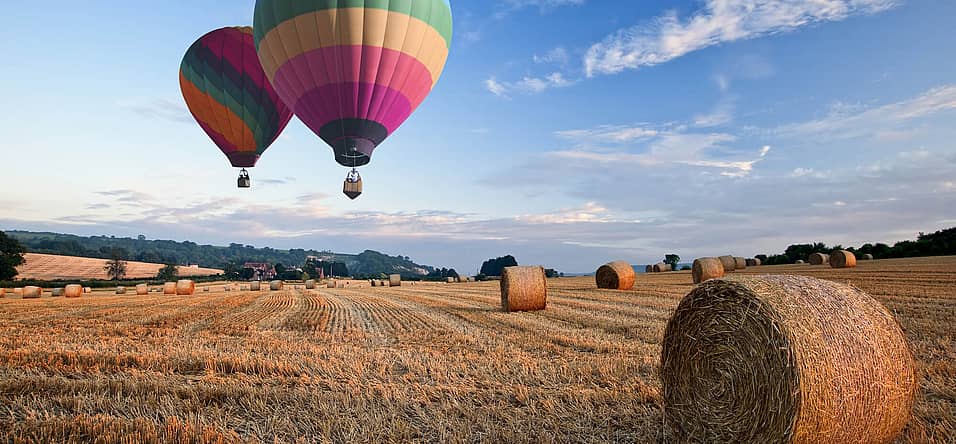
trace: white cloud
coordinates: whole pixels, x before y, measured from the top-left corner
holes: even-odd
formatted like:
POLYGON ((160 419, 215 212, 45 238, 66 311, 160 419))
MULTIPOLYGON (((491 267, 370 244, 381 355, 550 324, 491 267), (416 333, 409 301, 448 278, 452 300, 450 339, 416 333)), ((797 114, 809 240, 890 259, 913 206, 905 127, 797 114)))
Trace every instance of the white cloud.
POLYGON ((894 0, 706 0, 704 7, 685 19, 679 18, 674 11, 659 17, 650 23, 619 31, 591 47, 585 58, 585 67, 588 77, 600 74, 614 74, 625 70, 661 64, 695 51, 723 43, 749 39, 789 32, 814 23, 840 21, 852 16, 877 13, 892 8, 898 3, 894 0))
POLYGON ((503 84, 497 81, 495 77, 491 77, 485 81, 485 86, 488 91, 500 97, 507 97, 507 87, 503 84))
POLYGON ((605 125, 593 129, 560 131, 555 134, 558 136, 567 139, 575 140, 581 142, 597 142, 628 143, 637 140, 657 136, 660 131, 640 126, 620 126, 605 125))
POLYGON ((734 114, 736 107, 736 99, 732 97, 724 97, 712 111, 706 114, 699 114, 694 117, 694 125, 702 128, 706 128, 722 126, 732 122, 734 119, 734 114))
POLYGON ((570 61, 570 56, 567 50, 562 47, 557 47, 540 56, 536 54, 532 57, 535 63, 544 64, 552 64, 565 65, 570 61))
POLYGON ((499 82, 494 76, 485 81, 485 86, 488 91, 500 97, 508 97, 512 93, 535 94, 540 93, 549 89, 564 88, 573 85, 576 81, 565 78, 563 74, 559 72, 555 72, 543 77, 535 77, 527 76, 516 82, 499 82))
POLYGON ((772 149, 772 147, 768 145, 767 145, 763 147, 762 147, 759 154, 761 158, 765 157, 769 154, 772 149))

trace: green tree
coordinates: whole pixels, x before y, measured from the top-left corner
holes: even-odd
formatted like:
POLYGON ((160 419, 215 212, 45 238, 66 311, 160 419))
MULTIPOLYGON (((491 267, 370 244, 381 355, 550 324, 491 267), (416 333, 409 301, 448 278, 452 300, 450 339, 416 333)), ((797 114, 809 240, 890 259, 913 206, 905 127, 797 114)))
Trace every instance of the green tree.
POLYGON ((236 262, 228 262, 224 268, 224 275, 227 281, 235 281, 240 279, 243 268, 236 262))
POLYGON ((15 239, 8 237, 4 232, 0 231, 0 280, 11 280, 18 274, 16 267, 23 264, 25 261, 24 256, 25 250, 21 244, 15 239))
POLYGON ((178 279, 179 272, 178 267, 174 264, 167 264, 162 268, 161 268, 157 275, 157 280, 168 282, 173 281, 178 279))
POLYGON ((514 257, 510 255, 488 260, 483 263, 479 273, 487 276, 501 276, 504 268, 518 266, 518 263, 514 257))
POLYGON ((673 254, 666 254, 663 262, 672 266, 671 270, 679 270, 678 266, 681 259, 679 255, 673 254))
POLYGON ((127 270, 127 263, 124 259, 123 250, 119 249, 113 249, 110 254, 110 257, 107 261, 104 267, 108 277, 111 280, 121 280, 126 276, 127 270))

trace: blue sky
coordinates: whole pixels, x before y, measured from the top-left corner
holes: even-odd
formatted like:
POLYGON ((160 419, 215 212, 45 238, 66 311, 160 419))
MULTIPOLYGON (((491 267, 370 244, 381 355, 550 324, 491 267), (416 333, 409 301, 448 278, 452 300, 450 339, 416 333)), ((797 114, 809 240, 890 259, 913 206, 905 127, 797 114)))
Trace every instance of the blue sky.
POLYGON ((222 26, 251 24, 254 1, 169 1, 147 6, 128 2, 20 2, 6 6, 7 25, 0 30, 6 60, 0 76, 5 92, 0 117, 4 188, 0 193, 0 229, 52 230, 80 234, 134 235, 218 244, 237 242, 281 248, 298 247, 354 252, 370 249, 409 256, 421 263, 475 270, 485 258, 512 253, 523 263, 539 263, 570 272, 586 272, 613 258, 648 264, 673 251, 686 259, 705 255, 774 253, 796 242, 823 241, 848 245, 913 238, 917 232, 956 226, 956 28, 956 2, 904 0, 702 0, 671 2, 573 0, 452 0, 456 37, 443 79, 415 115, 377 151, 372 164, 363 170, 367 194, 353 203, 340 194, 344 170, 336 165, 328 148, 296 119, 252 172, 255 189, 236 190, 234 170, 188 115, 179 92, 178 67, 185 49, 203 33, 222 26))

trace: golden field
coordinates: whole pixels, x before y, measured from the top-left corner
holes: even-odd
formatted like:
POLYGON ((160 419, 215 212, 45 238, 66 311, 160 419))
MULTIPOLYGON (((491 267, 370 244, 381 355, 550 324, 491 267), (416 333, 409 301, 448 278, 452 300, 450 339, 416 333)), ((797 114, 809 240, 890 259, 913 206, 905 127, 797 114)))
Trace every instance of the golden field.
MULTIPOLYGON (((18 279, 55 280, 109 280, 105 268, 106 259, 101 259, 65 256, 27 253, 25 257, 25 263, 17 268, 18 274, 18 279)), ((164 265, 140 262, 128 261, 126 277, 131 279, 154 278, 164 265)), ((180 276, 186 277, 199 276, 208 276, 222 274, 223 270, 203 268, 183 267, 178 267, 180 276)))
MULTIPOLYGON (((95 295, 73 300, 45 298, 38 300, 0 299, 0 441, 5 442, 523 442, 659 442, 662 436, 661 393, 657 372, 663 330, 672 310, 692 287, 690 272, 639 275, 634 291, 595 290, 593 278, 551 279, 548 311, 510 314, 501 312, 498 283, 405 285, 398 288, 294 289, 277 292, 222 292, 222 284, 191 297, 95 295)), ((805 265, 751 268, 742 273, 802 274, 855 285, 875 297, 896 314, 909 340, 920 371, 920 394, 902 443, 951 443, 956 441, 956 257, 861 262, 855 271, 805 265)))

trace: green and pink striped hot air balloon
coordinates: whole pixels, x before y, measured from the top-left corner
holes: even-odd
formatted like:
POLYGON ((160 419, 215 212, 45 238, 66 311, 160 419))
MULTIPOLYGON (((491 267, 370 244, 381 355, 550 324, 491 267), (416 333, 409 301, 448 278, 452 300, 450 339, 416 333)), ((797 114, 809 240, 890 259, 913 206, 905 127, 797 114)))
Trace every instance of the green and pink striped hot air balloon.
POLYGON ((236 168, 242 168, 239 179, 239 188, 249 188, 250 180, 246 168, 254 167, 262 154, 277 139, 292 117, 292 112, 282 101, 267 79, 255 50, 252 27, 231 27, 216 30, 204 35, 189 48, 182 62, 180 72, 180 86, 189 110, 202 128, 236 168))
POLYGON ((438 81, 447 60, 452 36, 452 18, 449 0, 256 0, 254 22, 256 47, 265 73, 282 99, 307 126, 331 147, 339 164, 353 169, 345 183, 345 194, 355 200, 361 193, 361 179, 355 167, 368 164, 375 149, 405 121, 423 101, 438 81))

